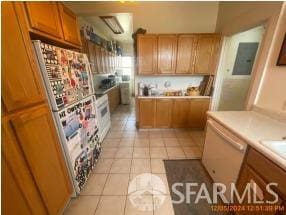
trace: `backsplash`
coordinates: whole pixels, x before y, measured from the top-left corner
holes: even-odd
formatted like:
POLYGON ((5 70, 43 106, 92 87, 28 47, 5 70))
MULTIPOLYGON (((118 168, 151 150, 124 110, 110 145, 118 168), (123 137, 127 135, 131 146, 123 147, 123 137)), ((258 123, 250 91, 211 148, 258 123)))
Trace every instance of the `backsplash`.
POLYGON ((98 87, 101 85, 101 81, 104 79, 108 78, 109 77, 107 76, 111 74, 97 74, 92 73, 93 85, 95 90, 100 88, 98 87))
POLYGON ((177 77, 173 76, 167 76, 161 77, 155 76, 138 76, 136 77, 135 78, 135 90, 136 96, 138 93, 138 84, 139 82, 149 85, 147 84, 157 85, 160 90, 168 89, 177 90, 186 90, 187 87, 191 85, 192 86, 199 86, 201 81, 203 80, 203 76, 181 76, 177 77), (170 87, 166 88, 164 85, 166 81, 170 82, 170 87))

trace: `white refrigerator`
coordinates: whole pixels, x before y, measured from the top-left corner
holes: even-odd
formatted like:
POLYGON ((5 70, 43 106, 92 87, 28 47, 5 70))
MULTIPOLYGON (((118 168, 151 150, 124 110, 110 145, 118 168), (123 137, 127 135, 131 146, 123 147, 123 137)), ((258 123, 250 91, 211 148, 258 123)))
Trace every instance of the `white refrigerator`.
POLYGON ((69 172, 74 186, 74 196, 80 193, 87 181, 88 177, 95 165, 101 150, 98 134, 98 128, 95 104, 95 95, 94 97, 89 63, 86 55, 82 53, 72 51, 47 44, 37 40, 33 42, 46 92, 56 125, 61 142, 67 164, 69 168, 69 172))

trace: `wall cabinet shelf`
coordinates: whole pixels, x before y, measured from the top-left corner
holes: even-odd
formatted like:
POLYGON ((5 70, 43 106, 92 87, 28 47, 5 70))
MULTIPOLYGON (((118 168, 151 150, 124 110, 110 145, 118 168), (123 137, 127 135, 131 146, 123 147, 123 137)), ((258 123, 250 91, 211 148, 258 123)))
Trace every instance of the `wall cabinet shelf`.
POLYGON ((204 75, 215 74, 219 54, 220 42, 220 35, 216 34, 161 34, 157 35, 153 34, 137 35, 137 74, 140 75, 204 75))
POLYGON ((81 47, 81 43, 79 31, 76 15, 61 3, 55 2, 21 2, 17 3, 17 7, 21 7, 23 18, 24 19, 26 15, 27 23, 26 23, 30 32, 37 36, 42 39, 50 40, 52 42, 66 46, 77 48, 81 47))
POLYGON ((105 48, 101 47, 93 42, 88 40, 83 37, 81 38, 83 46, 82 47, 81 51, 86 54, 87 54, 89 60, 92 73, 100 74, 104 74, 113 73, 118 66, 117 62, 119 62, 119 60, 120 56, 118 56, 114 53, 110 52, 108 52, 105 48))

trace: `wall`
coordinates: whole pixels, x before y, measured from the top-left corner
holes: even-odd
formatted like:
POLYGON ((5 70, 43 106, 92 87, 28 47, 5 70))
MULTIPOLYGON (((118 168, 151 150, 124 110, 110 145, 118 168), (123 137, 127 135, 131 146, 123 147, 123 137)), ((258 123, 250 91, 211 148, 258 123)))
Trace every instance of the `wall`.
POLYGON ((91 26, 96 34, 106 40, 110 40, 113 39, 109 37, 100 30, 100 29, 93 25, 82 17, 77 17, 78 21, 78 24, 81 30, 81 27, 86 25, 91 26))
POLYGON ((274 37, 270 47, 269 54, 267 61, 267 65, 265 71, 264 77, 261 86, 260 91, 257 97, 256 105, 262 108, 272 110, 272 111, 286 114, 286 66, 276 66, 276 64, 279 54, 283 39, 285 35, 286 31, 286 3, 284 3, 282 12, 278 21, 278 24, 275 30, 274 37))
MULTIPOLYGON (((262 39, 265 30, 263 25, 241 33, 240 33, 234 35, 228 38, 226 44, 225 49, 226 53, 223 57, 223 65, 218 71, 217 76, 217 80, 221 80, 219 84, 222 85, 217 88, 218 92, 216 97, 217 101, 217 110, 245 110, 245 104, 250 84, 251 76, 249 75, 232 75, 233 70, 238 48, 240 42, 256 42, 260 43, 262 39)), ((259 52, 259 48, 257 52, 259 52)))
POLYGON ((67 2, 65 3, 72 11, 81 16, 92 16, 113 13, 132 13, 133 17, 133 29, 134 31, 141 27, 147 29, 147 33, 181 33, 204 32, 214 32, 215 30, 218 10, 218 2, 146 2, 139 2, 139 1, 120 3, 122 2, 109 2, 67 2))
POLYGON ((228 36, 238 33, 263 24, 266 26, 266 31, 264 35, 262 43, 261 42, 260 52, 257 57, 257 60, 253 66, 253 71, 252 73, 253 77, 250 84, 250 89, 247 98, 246 110, 251 109, 255 102, 263 74, 266 67, 266 64, 270 47, 273 40, 273 36, 282 5, 282 2, 220 2, 219 11, 216 29, 217 32, 221 32, 223 35, 228 36))
POLYGON ((276 13, 279 12, 282 4, 282 2, 263 2, 220 2, 219 7, 216 27, 216 31, 228 36, 241 32, 262 24, 276 13))
POLYGON ((164 84, 167 80, 168 81, 171 83, 171 87, 170 85, 169 89, 176 90, 186 90, 188 86, 199 86, 201 81, 203 80, 203 76, 163 76, 165 77, 159 76, 136 76, 135 83, 135 95, 139 94, 138 93, 138 83, 141 82, 148 85, 148 84, 157 85, 159 90, 165 90, 164 84))

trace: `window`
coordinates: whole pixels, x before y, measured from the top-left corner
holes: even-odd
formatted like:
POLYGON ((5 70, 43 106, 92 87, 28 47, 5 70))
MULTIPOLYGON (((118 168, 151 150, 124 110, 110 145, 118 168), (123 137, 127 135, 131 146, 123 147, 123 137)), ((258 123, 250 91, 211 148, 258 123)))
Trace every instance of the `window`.
POLYGON ((133 65, 133 58, 129 56, 125 56, 121 57, 121 63, 122 75, 130 75, 131 77, 133 65))

